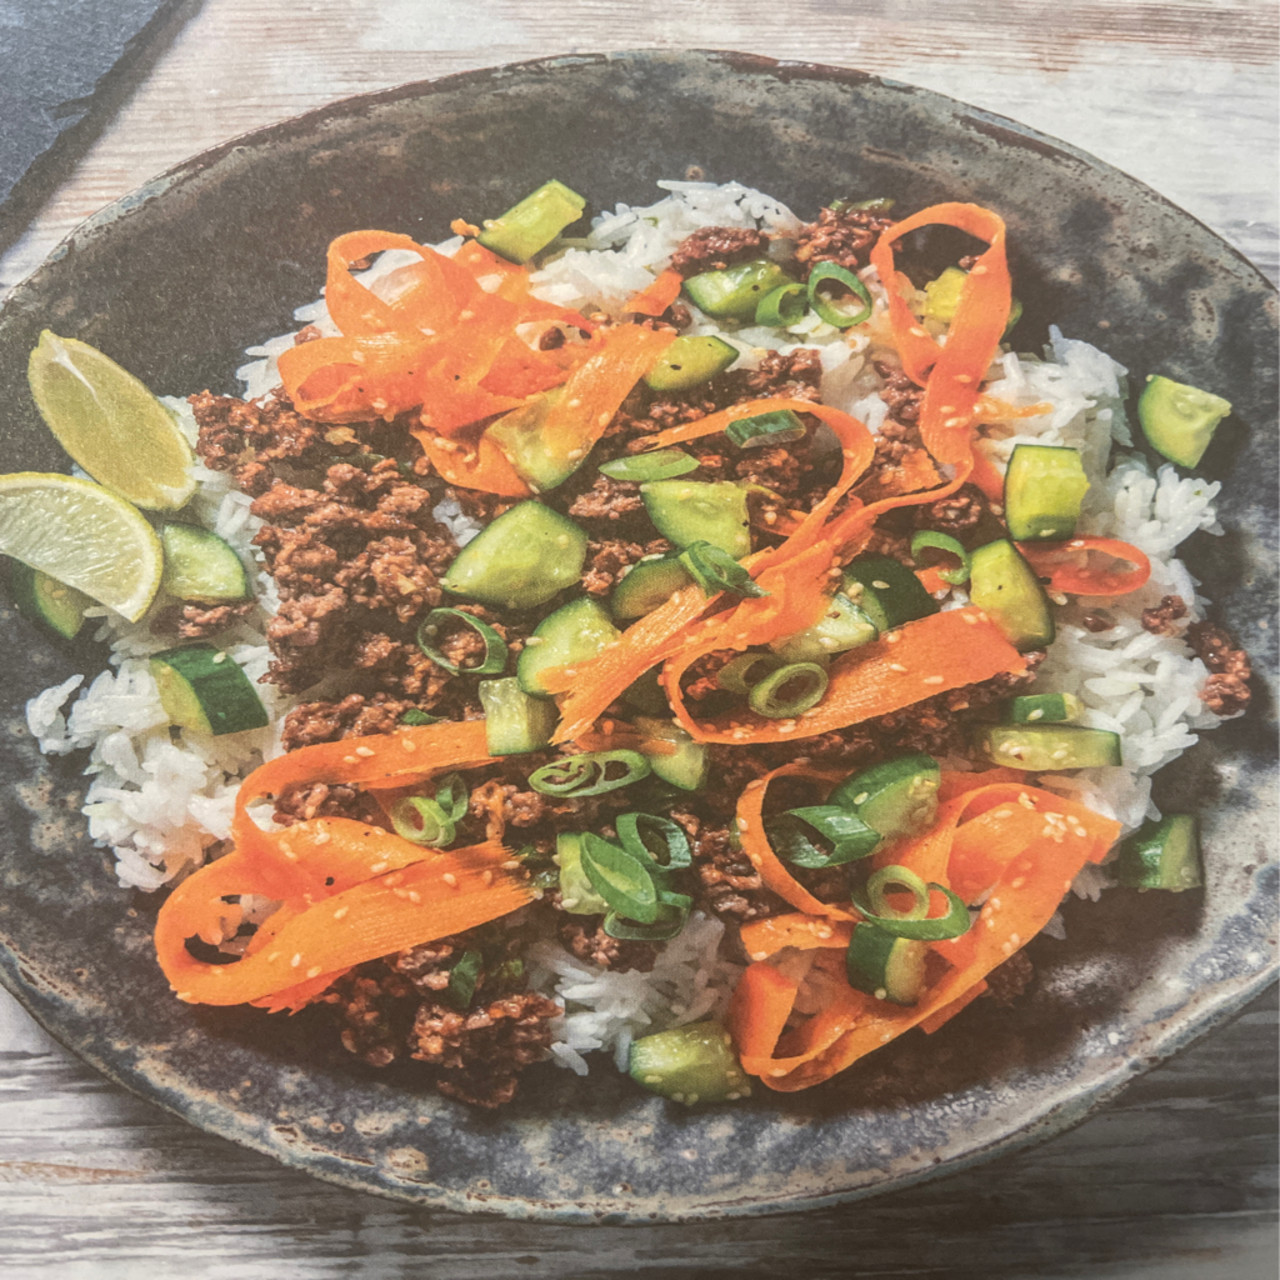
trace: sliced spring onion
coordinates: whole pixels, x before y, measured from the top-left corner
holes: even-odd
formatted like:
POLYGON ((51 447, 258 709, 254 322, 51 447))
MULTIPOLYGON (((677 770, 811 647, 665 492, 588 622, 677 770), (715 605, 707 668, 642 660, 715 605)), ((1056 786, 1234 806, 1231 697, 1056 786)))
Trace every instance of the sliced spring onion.
POLYGON ((670 819, 641 812, 630 812, 620 815, 615 821, 617 835, 625 850, 651 870, 667 871, 689 867, 692 861, 689 841, 684 829, 670 819))
POLYGON ((433 662, 452 674, 489 675, 499 674, 505 669, 508 653, 506 643, 494 628, 470 614, 454 608, 439 608, 431 611, 420 623, 417 634, 417 643, 424 654, 433 662), (446 658, 436 646, 436 641, 442 629, 451 622, 468 626, 477 633, 485 645, 484 659, 479 666, 461 667, 446 658))
POLYGON ((784 443, 803 438, 806 433, 806 426, 792 410, 779 410, 737 420, 726 426, 724 433, 735 446, 745 449, 784 443))
POLYGON ((636 751, 621 749, 580 754, 555 760, 541 767, 528 777, 529 785, 540 793, 560 797, 576 797, 600 794, 630 785, 650 774, 650 764, 645 756, 636 751))
POLYGON ((828 675, 821 665, 811 662, 786 664, 767 675, 750 689, 747 696, 751 709, 760 715, 773 719, 780 719, 798 716, 818 703, 828 688, 828 675))
POLYGON ((810 306, 826 322, 840 329, 848 328, 866 321, 872 314, 872 300, 867 288, 859 278, 843 267, 833 262, 822 262, 815 265, 810 273, 808 281, 808 298, 810 306), (833 298, 819 292, 819 285, 830 280, 844 286, 863 305, 854 312, 846 305, 837 305, 833 298))
POLYGON ((650 873, 642 863, 625 850, 593 833, 584 833, 581 837, 581 864, 593 888, 610 907, 621 916, 642 924, 653 925, 658 917, 658 899, 657 888, 650 873))
POLYGON ((445 847, 454 840, 456 833, 454 823, 436 800, 419 796, 409 796, 403 798, 392 807, 389 815, 396 833, 404 839, 416 844, 440 848, 445 847))
POLYGON ((921 530, 914 534, 910 547, 911 557, 917 561, 922 550, 929 548, 942 551, 957 558, 959 562, 958 567, 938 571, 938 577, 953 585, 959 585, 969 580, 971 569, 971 560, 969 554, 958 540, 948 534, 927 530, 921 530))
POLYGON ((441 722, 443 717, 436 716, 417 708, 410 708, 401 715, 400 722, 407 726, 422 726, 441 722))
POLYGON ((448 984, 445 993, 447 999, 456 1009, 465 1009, 471 1004, 483 967, 483 957, 481 952, 473 950, 466 950, 449 972, 448 984))
POLYGON ((686 895, 674 893, 659 889, 658 893, 657 912, 653 923, 643 924, 625 918, 615 911, 610 911, 605 917, 602 928, 607 935, 620 940, 663 941, 678 936, 687 922, 692 899, 686 895))
POLYGON ((881 868, 869 878, 862 894, 855 891, 852 896, 853 904, 866 921, 895 936, 922 941, 937 941, 957 937, 968 931, 972 923, 966 904, 949 888, 933 882, 926 884, 913 870, 897 864, 881 868), (949 906, 946 916, 927 918, 931 892, 936 890, 946 896, 949 906), (905 911, 895 907, 888 899, 890 887, 908 891, 912 896, 912 904, 905 911))
POLYGON ((779 658, 770 653, 747 653, 731 660, 716 673, 716 680, 720 687, 728 691, 745 695, 749 693, 752 687, 767 675, 779 669, 783 664, 779 658))
POLYGON ((794 865, 807 868, 822 868, 845 864, 868 856, 875 851, 881 841, 881 835, 849 810, 837 805, 819 805, 792 809, 772 821, 769 827, 769 836, 780 856, 794 865), (813 839, 813 832, 822 839, 821 845, 813 839))
POLYGON ((622 481, 647 482, 678 477, 696 469, 700 465, 697 460, 682 449, 670 448, 611 460, 601 464, 598 468, 600 472, 613 479, 622 481))
POLYGON ((451 773, 438 782, 435 800, 450 821, 456 823, 466 815, 469 805, 470 793, 462 777, 457 773, 451 773))
POLYGON ((791 282, 773 290, 760 299, 757 304, 754 318, 756 324, 773 327, 785 327, 795 323, 803 317, 807 309, 806 287, 798 282, 791 282))
POLYGON ((706 541, 697 541, 685 548, 677 558, 679 563, 709 596, 724 591, 730 591, 742 596, 761 597, 769 594, 757 585, 748 571, 724 549, 706 541))

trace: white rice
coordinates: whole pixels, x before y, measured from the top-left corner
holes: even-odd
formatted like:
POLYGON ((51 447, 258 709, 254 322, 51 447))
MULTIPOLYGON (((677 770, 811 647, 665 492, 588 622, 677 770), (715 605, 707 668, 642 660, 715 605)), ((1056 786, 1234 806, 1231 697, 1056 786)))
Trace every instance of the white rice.
MULTIPOLYGON (((1196 583, 1174 552, 1196 530, 1219 534, 1212 507, 1219 487, 1163 467, 1153 475, 1140 457, 1121 453, 1107 471, 1113 448, 1133 443, 1124 412, 1126 371, 1100 350, 1054 331, 1043 354, 1004 353, 992 369, 987 394, 1017 409, 1046 404, 1036 417, 1008 417, 982 446, 1001 464, 1019 442, 1068 445, 1081 451, 1091 483, 1081 531, 1132 541, 1152 558, 1152 579, 1142 591, 1120 600, 1076 599, 1058 613, 1058 635, 1038 675, 1036 689, 1074 692, 1086 706, 1086 724, 1121 734, 1125 766, 1045 776, 1042 784, 1119 820, 1128 832, 1157 812, 1150 799, 1150 776, 1220 721, 1199 698, 1208 673, 1181 637, 1153 636, 1141 627, 1140 613, 1167 593, 1183 596, 1193 620, 1203 612, 1196 583), (1080 622, 1085 612, 1101 606, 1116 620, 1110 631, 1092 633, 1080 622)), ((153 891, 202 863, 213 846, 227 837, 235 787, 249 768, 279 752, 278 722, 288 703, 269 685, 259 685, 275 727, 216 739, 169 730, 145 656, 170 644, 102 609, 98 637, 111 643, 110 667, 85 688, 79 676, 30 700, 28 725, 47 753, 87 749, 91 783, 84 810, 93 840, 114 850, 120 883, 153 891)), ((582 963, 550 939, 536 944, 530 958, 533 983, 564 1004, 551 1054, 560 1065, 585 1074, 587 1053, 609 1051, 623 1067, 632 1037, 721 1011, 740 969, 718 957, 724 925, 695 913, 680 936, 666 945, 652 974, 610 972, 582 963)), ((628 296, 649 284, 684 237, 704 226, 760 227, 778 239, 779 254, 800 222, 782 203, 739 184, 663 182, 664 199, 644 208, 623 205, 596 218, 585 241, 565 251, 533 275, 536 294, 566 307, 616 314, 628 296)), ((878 302, 872 320, 856 334, 845 334, 811 315, 786 330, 744 327, 726 336, 740 351, 739 367, 754 367, 768 349, 821 348, 824 401, 854 414, 877 433, 888 413, 870 357, 891 352, 882 294, 873 269, 862 273, 878 302)), ((220 639, 255 680, 266 668, 265 622, 276 605, 274 587, 250 545, 258 523, 224 474, 198 468, 199 490, 187 514, 228 539, 251 569, 260 608, 220 639)), ((250 349, 239 375, 249 398, 269 395, 278 382, 276 357, 293 343, 292 332, 250 349)), ((398 272, 414 254, 387 252, 361 278, 384 294, 395 292, 398 272)), ((479 531, 455 502, 445 501, 434 512, 463 543, 479 531)), ((298 323, 336 333, 322 299, 295 312, 298 323)), ((1108 883, 1105 868, 1087 868, 1076 890, 1093 897, 1108 883)), ((696 314, 691 333, 722 331, 696 314)), ((173 401, 190 434, 196 430, 185 403, 173 401)), ((452 253, 460 239, 438 247, 452 253)))

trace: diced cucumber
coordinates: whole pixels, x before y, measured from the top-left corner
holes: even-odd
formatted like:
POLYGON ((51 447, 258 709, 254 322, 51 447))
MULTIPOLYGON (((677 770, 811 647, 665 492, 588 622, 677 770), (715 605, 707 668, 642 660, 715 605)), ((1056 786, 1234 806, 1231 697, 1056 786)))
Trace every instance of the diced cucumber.
MULTIPOLYGON (((923 315, 950 324, 954 319, 964 284, 968 276, 967 272, 958 267, 948 267, 935 279, 925 285, 925 299, 923 315)), ((1023 314, 1023 305, 1017 297, 1011 299, 1009 315, 1004 332, 1007 335, 1023 314)))
POLYGON ((1072 448, 1023 444, 1015 447, 1005 476, 1004 489, 1005 520, 1011 537, 1019 541, 1067 539, 1074 533, 1083 499, 1089 487, 1080 453, 1072 448))
POLYGON ((731 366, 739 355, 738 349, 721 338, 711 335, 687 335, 676 338, 643 379, 647 386, 657 391, 680 391, 699 385, 731 366))
POLYGON ((828 802, 850 809, 886 841, 923 830, 933 823, 937 810, 937 796, 941 781, 939 763, 929 754, 919 753, 882 762, 856 773, 842 782, 831 792, 828 802))
POLYGON ((1122 765, 1121 738, 1113 732, 1068 725, 1028 725, 990 725, 980 732, 979 743, 989 758, 998 765, 1035 772, 1122 765))
POLYGON ((875 640, 880 632, 864 609, 854 603, 842 592, 837 592, 831 599, 829 609, 816 624, 804 631, 770 644, 770 649, 789 662, 804 662, 841 653, 875 640))
POLYGON ((1069 692, 1022 695, 1011 699, 1008 709, 1008 719, 1012 724, 1057 723, 1075 724, 1082 718, 1084 711, 1083 705, 1079 698, 1069 692))
POLYGON ((578 456, 572 457, 555 449, 544 428, 549 412, 562 397, 562 390, 557 388, 531 398, 522 405, 498 419, 489 426, 486 433, 506 456, 519 476, 537 493, 547 492, 560 485, 582 465, 587 455, 580 449, 573 450, 578 456))
POLYGON ((1034 571, 1010 541, 1001 539, 977 549, 971 555, 970 598, 972 603, 985 611, 1015 647, 1023 651, 1045 647, 1051 643, 1055 634, 1055 625, 1049 601, 1034 571))
POLYGON ((497 518, 454 558, 441 584, 449 593, 500 607, 516 609, 533 609, 548 602, 560 591, 578 581, 586 555, 588 535, 568 519, 540 502, 530 500, 515 506, 497 518))
POLYGON ((268 723, 268 714, 253 684, 229 654, 210 645, 191 645, 157 653, 150 658, 150 670, 156 682, 161 703, 171 722, 185 730, 217 736, 263 727, 268 723))
POLYGON ((705 1021, 638 1038, 631 1044, 628 1071, 634 1080, 650 1091, 672 1100, 690 1105, 701 1102, 734 1101, 750 1095, 750 1084, 737 1059, 729 1034, 719 1022, 705 1021))
POLYGON ((684 281, 684 292, 699 309, 711 317, 753 320, 759 299, 793 280, 779 265, 767 259, 759 259, 737 265, 696 275, 684 281))
POLYGON ((1190 469, 1198 465, 1219 424, 1231 411, 1231 403, 1222 397, 1159 375, 1150 376, 1138 403, 1139 422, 1149 442, 1161 455, 1180 466, 1190 469))
POLYGON ((559 868, 558 884, 561 896, 560 907, 569 914, 587 915, 604 914, 610 910, 609 904, 595 890, 582 864, 581 851, 582 833, 562 833, 557 836, 555 860, 559 868))
POLYGON ((481 245, 514 263, 524 263, 548 245, 568 226, 581 218, 586 204, 583 197, 557 180, 549 180, 496 219, 486 220, 476 238, 481 245))
POLYGON ((65 639, 70 639, 78 634, 85 620, 85 610, 96 602, 76 589, 59 582, 50 576, 19 561, 13 559, 10 563, 10 582, 15 604, 20 612, 33 621, 43 624, 65 639))
POLYGON ((179 599, 206 601, 233 601, 247 599, 250 593, 248 577, 241 559, 226 541, 209 529, 180 523, 168 523, 160 530, 164 559, 162 590, 179 599))
POLYGON ((670 703, 659 681, 659 668, 654 667, 635 680, 619 697, 635 710, 649 716, 669 716, 671 712, 670 703))
POLYGON ((1142 889, 1157 889, 1176 892, 1199 887, 1204 883, 1195 817, 1188 815, 1168 815, 1162 819, 1149 822, 1122 844, 1113 869, 1119 884, 1142 889))
POLYGON ((911 569, 888 557, 867 555, 854 561, 845 568, 843 589, 846 596, 862 609, 881 634, 905 623, 937 612, 939 607, 911 569))
POLYGON ((641 617, 664 603, 677 591, 690 584, 694 580, 679 561, 679 550, 665 554, 649 557, 634 564, 616 584, 610 598, 610 608, 615 618, 625 620, 641 617))
POLYGON ((477 688, 485 714, 487 748, 492 757, 533 751, 547 745, 558 720, 558 711, 554 702, 529 695, 520 688, 516 677, 479 681, 477 688))
POLYGON ((741 559, 751 551, 746 489, 731 481, 701 482, 678 479, 649 482, 641 486, 641 494, 651 520, 660 533, 682 548, 701 540, 721 548, 735 559, 741 559))
POLYGON ((684 729, 669 720, 660 720, 637 716, 634 723, 647 737, 659 739, 672 744, 676 748, 673 754, 646 754, 653 773, 661 779, 685 791, 697 791, 705 784, 708 770, 707 746, 693 740, 684 729))
POLYGON ((895 936, 873 924, 860 923, 855 926, 847 953, 846 964, 849 982, 854 988, 899 1005, 913 1005, 917 1003, 925 986, 925 964, 928 948, 925 942, 895 936))
POLYGON ((541 697, 551 696, 542 683, 542 675, 547 669, 573 665, 587 661, 619 638, 620 634, 601 605, 591 597, 580 597, 557 609, 540 623, 526 642, 518 660, 516 672, 520 687, 526 693, 541 697))

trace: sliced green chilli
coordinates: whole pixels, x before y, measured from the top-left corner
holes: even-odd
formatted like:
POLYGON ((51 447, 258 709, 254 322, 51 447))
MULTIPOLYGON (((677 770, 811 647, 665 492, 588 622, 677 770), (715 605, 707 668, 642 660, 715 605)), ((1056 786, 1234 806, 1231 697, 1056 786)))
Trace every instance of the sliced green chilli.
POLYGON ((813 265, 808 278, 807 293, 810 307, 827 323, 842 330, 865 322, 872 314, 872 300, 866 285, 855 275, 835 262, 821 262, 813 265), (851 305, 846 297, 838 301, 838 291, 822 291, 818 286, 829 283, 839 285, 857 300, 857 305, 851 305))
POLYGON ((704 383, 733 364, 739 355, 738 349, 721 338, 711 335, 683 335, 675 339, 643 379, 647 386, 657 391, 676 391, 685 390, 704 383))
POLYGON ((417 632, 417 643, 423 654, 438 666, 453 674, 490 675, 500 674, 505 668, 508 654, 507 644, 494 628, 480 619, 461 610, 450 608, 439 608, 431 611, 420 623, 417 632), (483 655, 478 665, 465 667, 452 661, 439 649, 439 641, 446 628, 459 625, 475 632, 484 646, 483 655))
POLYGON ((586 533, 561 514, 532 499, 521 503, 499 516, 459 552, 448 569, 441 585, 450 593, 500 607, 515 609, 533 609, 549 601, 560 591, 578 581, 586 555, 588 538, 586 533))
POLYGON ((670 448, 618 458, 600 464, 598 470, 616 481, 642 482, 674 478, 698 469, 698 461, 682 449, 670 448))
POLYGON ((1231 403, 1220 396, 1160 375, 1150 376, 1138 404, 1138 417, 1144 433, 1154 449, 1164 457, 1184 468, 1192 468, 1198 465, 1222 420, 1231 412, 1231 403))
POLYGON ((682 549, 697 541, 705 541, 720 547, 736 560, 750 554, 751 546, 746 489, 731 481, 700 482, 681 479, 647 482, 641 486, 641 494, 651 521, 660 533, 682 549))
POLYGON ((581 218, 586 204, 584 197, 557 180, 549 180, 525 197, 496 219, 485 220, 476 238, 481 245, 511 262, 523 264, 554 241, 565 228, 581 218))
POLYGON ((803 318, 808 308, 806 285, 799 282, 793 282, 779 287, 760 298, 755 311, 755 324, 770 327, 787 327, 796 323, 803 318))
POLYGON ((1075 448, 1019 444, 1012 453, 1004 481, 1004 514, 1010 537, 1016 541, 1061 540, 1073 536, 1089 483, 1080 453, 1075 448))
POLYGON ((938 550, 955 557, 958 562, 957 566, 945 569, 937 569, 938 577, 953 585, 961 585, 969 580, 971 572, 971 562, 969 554, 960 542, 950 535, 930 530, 921 530, 914 534, 910 546, 911 555, 914 560, 919 561, 924 550, 929 549, 938 550))
POLYGON ((777 410, 740 419, 730 423, 725 429, 724 433, 734 445, 742 449, 755 448, 787 443, 804 438, 808 430, 797 414, 790 410, 777 410))
POLYGON ((748 694, 748 705, 759 715, 772 719, 785 719, 797 717, 817 704, 826 692, 829 679, 825 668, 815 662, 788 663, 771 672, 752 686, 748 694))
POLYGON ((1122 748, 1120 736, 1110 731, 1086 728, 1065 724, 991 725, 980 731, 979 744, 992 762, 1007 767, 1035 772, 1055 771, 1067 769, 1118 766, 1122 764, 1122 748))
POLYGON ((1152 889, 1176 892, 1199 887, 1204 883, 1195 817, 1183 814, 1172 814, 1158 820, 1148 822, 1134 835, 1123 843, 1113 868, 1118 883, 1144 890, 1152 889))
POLYGON ((565 604, 542 620, 526 642, 517 663, 516 672, 520 687, 527 693, 541 697, 551 697, 544 682, 546 672, 559 668, 571 670, 595 657, 621 637, 602 604, 590 597, 582 596, 565 604))
POLYGON ((722 319, 754 320, 757 306, 764 296, 793 281, 779 265, 767 259, 759 259, 722 269, 705 272, 686 279, 683 286, 686 295, 705 315, 722 319))
POLYGON ((1000 539, 977 549, 971 554, 970 597, 972 603, 985 611, 1014 646, 1023 651, 1045 647, 1054 640, 1055 626, 1049 601, 1034 571, 1010 540, 1000 539))
POLYGON ((626 749, 578 754, 560 758, 541 767, 529 776, 529 785, 540 793, 560 797, 575 797, 596 795, 628 786, 647 776, 652 771, 649 762, 641 753, 626 749))
POLYGON ((388 812, 396 835, 415 844, 440 848, 447 847, 456 837, 455 824, 438 801, 423 796, 406 796, 397 801, 388 812))
POLYGON ((495 756, 526 753, 547 745, 558 720, 558 711, 554 703, 525 693, 515 677, 480 680, 477 689, 485 714, 486 737, 489 754, 495 756))
POLYGON ((725 591, 746 597, 762 597, 769 594, 754 581, 749 571, 723 549, 709 542, 701 541, 689 544, 678 556, 679 563, 709 597, 725 591))
POLYGON ((218 736, 262 727, 268 723, 268 714, 252 682, 229 654, 212 646, 197 644, 163 651, 150 657, 150 669, 156 683, 161 704, 172 723, 186 730, 218 736))

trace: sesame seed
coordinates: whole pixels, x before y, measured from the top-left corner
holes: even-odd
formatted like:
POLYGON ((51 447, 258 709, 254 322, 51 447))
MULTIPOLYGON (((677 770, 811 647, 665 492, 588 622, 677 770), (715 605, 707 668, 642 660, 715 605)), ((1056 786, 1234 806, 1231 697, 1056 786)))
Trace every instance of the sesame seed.
POLYGON ((875 989, 873 994, 875 999, 878 1000, 883 1001, 887 999, 887 991, 884 987, 875 989))
POLYGON ((370 758, 376 754, 374 750, 366 746, 360 746, 355 749, 355 754, 362 758, 370 758))
POLYGON ((890 584, 881 580, 873 580, 871 585, 878 590, 890 590, 890 584))
POLYGON ((273 963, 280 958, 280 953, 277 951, 269 954, 266 958, 268 963, 273 963))
POLYGON ((296 968, 300 966, 302 959, 301 953, 297 953, 291 959, 290 964, 292 968, 296 968))
POLYGON ((888 644, 897 644, 901 639, 902 634, 900 630, 892 630, 884 634, 881 638, 888 644))
POLYGON ((500 864, 503 869, 517 869, 521 864, 519 859, 509 859, 504 861, 500 864))
POLYGON ((1027 718, 1028 721, 1035 721, 1043 718, 1044 714, 1045 714, 1043 709, 1037 708, 1028 713, 1027 718))
POLYGON ((1001 944, 1001 950, 1004 955, 1008 956, 1012 954, 1013 948, 1012 944, 1008 941, 1001 944))
POLYGON ((400 740, 400 744, 403 750, 410 753, 416 751, 416 743, 411 739, 406 737, 400 740))
POLYGON ((965 424, 965 418, 958 416, 953 416, 945 419, 943 426, 950 428, 954 428, 965 424))
POLYGON ((865 803, 869 797, 869 791, 863 791, 854 797, 853 805, 859 806, 865 803))
POLYGON ((322 971, 322 966, 314 966, 307 970, 306 975, 309 980, 319 976, 322 971))
POLYGON ((379 874, 387 869, 389 863, 384 860, 370 865, 369 870, 371 874, 379 874))
POLYGON ((346 764, 353 765, 358 762, 356 755, 347 755, 342 758, 342 762, 346 764))
POLYGON ((349 907, 345 905, 333 912, 333 919, 339 920, 345 917, 349 912, 349 907))
POLYGON ((409 890, 407 893, 408 900, 415 905, 421 903, 421 894, 415 890, 409 890))
POLYGON ((963 611, 962 616, 964 622, 970 625, 977 625, 978 619, 975 614, 963 611))
POLYGON ((905 673, 909 670, 904 664, 894 662, 896 663, 888 664, 890 670, 900 673, 905 673))
POLYGON ((785 1077, 788 1073, 787 1069, 775 1067, 771 1069, 769 1073, 772 1078, 780 1078, 785 1077))
POLYGON ((1035 802, 1028 792, 1019 792, 1018 802, 1021 806, 1029 810, 1035 810, 1035 802))
POLYGON ((936 675, 923 678, 922 683, 926 685, 940 685, 944 683, 944 678, 940 675, 936 675))
POLYGON ((215 665, 220 664, 226 660, 227 656, 225 651, 219 651, 212 660, 215 665))

